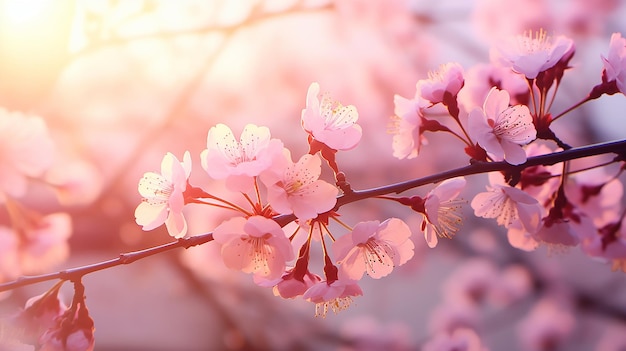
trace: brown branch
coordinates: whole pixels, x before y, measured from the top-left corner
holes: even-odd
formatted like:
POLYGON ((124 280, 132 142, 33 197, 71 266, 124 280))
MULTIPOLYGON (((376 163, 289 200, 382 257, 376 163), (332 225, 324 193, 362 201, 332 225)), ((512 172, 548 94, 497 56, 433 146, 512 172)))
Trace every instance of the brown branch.
POLYGON ((116 258, 88 265, 68 269, 53 273, 30 276, 23 276, 13 281, 0 284, 0 292, 55 279, 68 280, 72 280, 90 273, 122 265, 130 264, 138 260, 177 248, 187 248, 203 244, 213 240, 212 232, 181 239, 176 241, 145 249, 121 254, 116 258))
MULTIPOLYGON (((568 150, 529 158, 526 163, 519 165, 511 165, 505 162, 475 162, 467 166, 458 168, 424 177, 407 181, 359 191, 355 191, 338 197, 335 211, 344 205, 369 198, 392 193, 399 193, 433 183, 456 177, 506 170, 511 171, 520 171, 526 168, 539 165, 550 165, 566 161, 587 157, 613 153, 619 154, 615 159, 621 161, 626 160, 626 139, 574 148, 568 150)), ((177 248, 187 248, 203 244, 213 240, 213 233, 206 233, 145 249, 121 254, 117 258, 89 265, 67 269, 59 272, 33 276, 24 276, 12 281, 0 284, 0 292, 14 289, 20 287, 54 279, 71 280, 93 272, 121 265, 128 264, 141 259, 177 248)), ((296 219, 294 215, 278 215, 274 219, 283 226, 296 219)))

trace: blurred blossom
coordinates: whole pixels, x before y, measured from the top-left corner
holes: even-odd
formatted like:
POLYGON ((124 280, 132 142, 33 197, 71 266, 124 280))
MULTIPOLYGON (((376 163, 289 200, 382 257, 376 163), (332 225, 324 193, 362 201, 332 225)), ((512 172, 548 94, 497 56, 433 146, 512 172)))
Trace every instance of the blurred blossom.
POLYGON ((19 236, 22 243, 20 247, 20 266, 23 274, 40 274, 58 265, 66 260, 69 256, 69 247, 68 240, 72 233, 72 219, 68 213, 60 212, 43 216, 33 223, 31 223, 35 226, 22 228, 19 236))
POLYGON ((19 243, 17 237, 13 231, 9 227, 0 226, 0 282, 5 282, 17 278, 20 274, 21 269, 20 268, 18 254, 18 247, 19 243))
POLYGON ((445 332, 439 333, 425 344, 422 349, 424 351, 489 351, 486 347, 482 345, 481 339, 475 331, 469 328, 459 328, 451 332, 445 332))
POLYGON ((101 193, 103 186, 103 177, 101 173, 94 164, 86 160, 73 160, 65 163, 58 163, 52 166, 46 174, 46 181, 53 186, 60 203, 65 206, 78 205, 86 205, 92 203, 101 193))
POLYGON ((443 287, 443 293, 446 301, 450 301, 457 303, 464 300, 466 303, 480 305, 484 302, 498 282, 498 271, 494 264, 490 261, 485 259, 471 259, 464 262, 464 264, 454 271, 447 277, 443 287))
POLYGON ((503 306, 507 306, 529 296, 533 289, 533 278, 531 273, 525 266, 513 264, 501 269, 489 294, 489 299, 492 303, 503 306))
POLYGON ((538 30, 542 28, 549 30, 553 29, 554 17, 551 12, 547 1, 543 0, 522 0, 511 2, 505 2, 497 0, 477 0, 472 15, 472 22, 480 31, 481 35, 491 40, 495 41, 511 35, 515 35, 528 30, 538 30))
POLYGON ((54 160, 54 144, 48 133, 47 127, 43 119, 39 117, 27 115, 20 112, 10 112, 0 107, 0 170, 0 203, 6 195, 13 197, 21 197, 27 192, 27 178, 36 178, 42 175, 52 164, 54 160))
POLYGON ((12 231, 8 230, 4 231, 5 243, 14 253, 7 253, 4 263, 14 267, 14 274, 40 274, 58 265, 67 259, 69 255, 69 247, 68 240, 72 233, 72 218, 68 213, 60 212, 45 215, 27 208, 13 200, 6 203, 12 224, 12 231), (5 235, 13 235, 14 239, 10 239, 5 235), (15 267, 11 262, 16 259, 15 267))
POLYGON ((602 168, 597 168, 588 171, 575 174, 570 177, 570 181, 566 184, 565 191, 568 201, 580 211, 589 217, 598 228, 613 221, 620 216, 624 191, 622 182, 602 168))
POLYGON ((567 309, 558 305, 556 302, 549 299, 543 299, 536 303, 532 310, 520 323, 518 327, 518 337, 525 350, 532 351, 548 351, 562 348, 566 344, 568 339, 573 331, 576 323, 575 319, 571 312, 567 309))
POLYGON ((626 350, 626 324, 622 323, 613 323, 605 328, 597 344, 594 349, 594 351, 621 351, 626 350))
POLYGON ((446 332, 450 333, 458 328, 469 328, 474 329, 478 327, 482 319, 481 312, 479 308, 475 304, 467 303, 467 299, 461 299, 463 300, 453 301, 447 300, 433 309, 430 315, 429 322, 429 331, 434 333, 441 332, 446 332))
POLYGON ((379 350, 400 351, 405 351, 414 350, 415 346, 411 344, 409 326, 398 322, 383 322, 367 316, 352 318, 343 323, 341 327, 340 334, 345 340, 347 345, 338 347, 342 351, 375 351, 379 350))

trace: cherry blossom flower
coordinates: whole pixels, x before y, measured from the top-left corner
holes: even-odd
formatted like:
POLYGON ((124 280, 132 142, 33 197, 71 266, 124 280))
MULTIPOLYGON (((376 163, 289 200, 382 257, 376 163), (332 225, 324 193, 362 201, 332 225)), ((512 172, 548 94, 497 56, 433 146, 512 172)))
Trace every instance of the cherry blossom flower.
POLYGON ((277 139, 272 139, 268 127, 261 127, 251 124, 245 125, 238 142, 234 136, 232 130, 224 124, 218 124, 209 130, 207 138, 207 148, 201 152, 201 163, 204 170, 214 179, 226 179, 226 187, 231 191, 249 192, 253 187, 253 179, 263 171, 269 168, 277 157, 282 157, 283 143, 277 139))
POLYGON ((54 158, 54 146, 43 118, 23 114, 19 112, 10 112, 0 107, 0 170, 0 202, 2 202, 6 194, 12 197, 20 197, 24 195, 27 189, 27 179, 39 177, 52 165, 54 158))
POLYGON ((626 39, 622 37, 621 33, 613 33, 610 40, 609 51, 607 57, 602 56, 602 60, 604 65, 604 72, 607 82, 615 81, 620 92, 626 95, 626 39))
POLYGON ((393 149, 393 156, 399 159, 409 158, 408 159, 414 158, 419 154, 421 146, 427 144, 427 141, 423 135, 421 130, 423 113, 423 109, 427 107, 430 103, 418 94, 412 99, 408 99, 398 95, 394 96, 395 113, 390 130, 393 135, 392 147, 393 149))
POLYGON ((463 177, 457 178, 449 179, 444 181, 435 188, 429 192, 424 201, 424 219, 422 224, 422 228, 427 243, 430 248, 434 248, 438 242, 438 237, 452 238, 460 228, 462 218, 459 213, 461 209, 461 205, 464 201, 456 198, 467 183, 463 177))
POLYGON ((568 60, 574 52, 574 41, 564 36, 559 36, 555 38, 548 36, 545 31, 541 30, 533 37, 533 31, 528 32, 523 35, 518 35, 504 42, 495 50, 491 52, 492 56, 492 60, 496 60, 506 67, 510 67, 514 71, 523 75, 528 79, 535 79, 540 72, 543 72, 553 67, 561 60, 568 60))
POLYGON ((464 83, 463 70, 462 65, 452 62, 440 66, 437 71, 429 72, 429 79, 419 80, 416 86, 418 94, 423 98, 431 102, 432 104, 443 103, 445 94, 447 93, 452 97, 456 96, 462 88, 464 83))
POLYGON ((362 136, 362 128, 356 122, 358 118, 358 113, 356 108, 352 105, 344 106, 339 103, 334 101, 326 94, 322 96, 321 101, 318 96, 321 87, 315 82, 309 86, 306 99, 306 108, 302 110, 301 121, 303 129, 308 133, 316 140, 335 150, 349 150, 355 148, 362 136))
POLYGON ((474 210, 475 216, 486 218, 495 218, 498 224, 508 228, 518 220, 525 230, 530 233, 535 233, 539 228, 541 223, 543 208, 535 199, 520 189, 499 183, 498 174, 490 173, 489 177, 491 185, 486 187, 488 191, 476 194, 470 205, 474 210))
POLYGON ((315 284, 304 293, 303 298, 316 304, 316 316, 326 317, 329 309, 336 313, 344 310, 348 308, 352 302, 352 297, 358 296, 362 296, 362 291, 356 281, 350 280, 338 279, 329 284, 327 281, 322 281, 315 284))
POLYGON ((318 214, 331 210, 336 205, 336 197, 339 191, 334 185, 318 179, 321 173, 321 159, 316 155, 307 154, 302 156, 297 163, 292 163, 290 154, 286 151, 285 156, 288 162, 284 169, 277 168, 261 174, 261 180, 267 187, 267 198, 273 210, 281 214, 293 214, 302 221, 317 217, 318 214))
POLYGON ((377 221, 360 222, 354 227, 353 231, 337 239, 333 244, 333 249, 336 255, 336 259, 340 266, 340 274, 349 279, 359 280, 366 271, 370 277, 377 279, 389 275, 395 266, 399 266, 407 262, 413 255, 414 243, 410 240, 411 232, 407 224, 397 218, 390 218, 381 223, 377 221))
POLYGON ((524 163, 528 157, 521 146, 535 139, 537 134, 528 106, 523 105, 509 106, 510 97, 507 91, 500 90, 494 87, 487 96, 482 109, 478 108, 471 111, 468 117, 468 127, 470 136, 483 148, 497 160, 505 159, 508 163, 516 165, 524 163))
POLYGON ((165 224, 170 235, 176 238, 181 238, 185 236, 187 231, 187 223, 182 212, 185 202, 183 194, 187 187, 187 183, 191 170, 191 160, 189 152, 185 152, 182 163, 172 153, 167 153, 164 157, 161 164, 161 174, 150 172, 145 173, 138 186, 139 193, 143 197, 142 201, 135 210, 135 216, 137 224, 142 225, 143 230, 151 230, 165 223, 165 224))
POLYGON ((216 227, 213 233, 214 240, 222 245, 221 252, 224 263, 227 267, 247 273, 253 273, 264 279, 276 279, 282 276, 286 267, 286 262, 294 259, 294 252, 289 240, 282 229, 274 220, 260 216, 253 216, 248 218, 236 217, 226 221, 216 227))

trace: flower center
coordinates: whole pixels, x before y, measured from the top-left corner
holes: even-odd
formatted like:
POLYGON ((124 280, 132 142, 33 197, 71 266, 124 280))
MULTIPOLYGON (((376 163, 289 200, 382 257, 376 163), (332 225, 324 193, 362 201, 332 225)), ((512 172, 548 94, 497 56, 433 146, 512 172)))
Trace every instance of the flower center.
POLYGON ((360 247, 364 249, 364 260, 370 272, 375 273, 375 267, 378 265, 389 266, 393 266, 393 259, 395 255, 394 251, 391 246, 387 243, 382 241, 378 241, 371 238, 366 242, 358 245, 360 247))
POLYGON ((316 304, 315 309, 315 317, 321 317, 325 318, 330 308, 335 314, 348 308, 352 302, 352 298, 349 296, 344 297, 340 297, 327 301, 321 302, 316 304))
POLYGON ((455 199, 448 201, 442 202, 437 212, 438 214, 438 223, 433 224, 435 231, 439 237, 451 238, 454 235, 459 231, 462 224, 462 220, 463 218, 460 212, 465 201, 461 199, 455 199))
POLYGON ((274 258, 275 255, 273 246, 267 244, 267 240, 271 237, 271 234, 267 233, 260 237, 254 237, 242 238, 249 244, 250 248, 249 256, 252 256, 253 272, 257 272, 267 276, 271 273, 268 262, 269 260, 274 258))
POLYGON ((163 176, 152 173, 146 174, 139 182, 140 192, 148 195, 144 197, 142 201, 146 202, 152 205, 159 205, 167 203, 174 189, 173 184, 169 183, 163 176))
POLYGON ((524 33, 524 35, 519 36, 517 41, 520 52, 529 53, 533 53, 545 51, 549 51, 552 45, 551 43, 551 39, 543 29, 535 33, 533 38, 533 31, 528 31, 524 33))
POLYGON ((324 129, 331 130, 339 130, 348 128, 353 125, 356 119, 357 112, 355 106, 344 106, 338 102, 333 100, 326 95, 324 95, 321 102, 320 109, 321 114, 324 119, 324 129))

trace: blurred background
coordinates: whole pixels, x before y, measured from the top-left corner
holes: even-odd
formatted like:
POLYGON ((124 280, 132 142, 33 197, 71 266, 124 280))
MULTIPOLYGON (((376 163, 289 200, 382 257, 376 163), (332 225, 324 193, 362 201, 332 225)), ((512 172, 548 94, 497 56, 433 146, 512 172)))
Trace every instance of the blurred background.
MULTIPOLYGON (((70 240, 70 258, 50 271, 97 262, 130 251, 172 241, 163 227, 146 233, 135 222, 133 213, 140 200, 136 185, 145 171, 159 171, 162 157, 170 151, 180 158, 189 149, 194 165, 191 183, 219 193, 222 183, 210 181, 200 166, 199 155, 206 146, 207 131, 217 123, 227 123, 237 136, 247 122, 266 126, 298 156, 307 151, 306 137, 299 124, 309 83, 316 81, 339 102, 356 105, 364 136, 357 149, 337 155, 354 189, 374 187, 466 165, 461 143, 446 136, 427 134, 430 143, 415 160, 393 159, 389 126, 394 94, 413 97, 416 83, 441 64, 454 61, 466 67, 489 61, 489 48, 506 36, 542 28, 552 35, 565 35, 575 40, 577 50, 552 110, 561 111, 583 98, 600 79, 611 32, 626 33, 626 3, 618 0, 425 1, 379 0, 312 1, 196 0, 173 1, 145 0, 0 0, 0 107, 43 116, 57 147, 57 158, 47 177, 58 177, 76 185, 61 198, 44 184, 32 184, 23 203, 42 212, 67 211, 72 215, 74 232, 70 240)), ((436 249, 427 249, 419 229, 421 218, 402 208, 372 200, 342 207, 343 220, 349 224, 392 216, 404 218, 413 228, 416 250, 413 260, 382 280, 363 278, 363 293, 346 312, 315 319, 313 303, 275 298, 270 289, 257 287, 247 275, 225 269, 214 244, 172 252, 85 276, 87 303, 96 325, 96 350, 339 349, 417 350, 440 331, 466 325, 477 332, 484 346, 493 350, 626 350, 626 280, 624 274, 580 254, 579 249, 524 252, 509 247, 504 230, 490 221, 474 218, 468 205, 463 228, 454 240, 442 240, 436 249), (454 304, 453 294, 464 289, 477 294, 475 305, 454 304)), ((620 94, 589 103, 555 124, 556 133, 573 146, 625 138, 624 97, 620 94)), ((189 205, 190 235, 211 231, 226 215, 189 205)), ((0 302, 4 313, 23 305, 27 298, 45 292, 52 284, 42 283, 13 291, 0 302)), ((474 176, 464 195, 468 200, 487 183, 485 176, 474 176)), ((72 295, 69 285, 63 294, 68 302, 72 295)), ((423 196, 430 188, 415 191, 423 196)))

